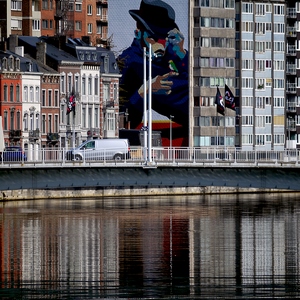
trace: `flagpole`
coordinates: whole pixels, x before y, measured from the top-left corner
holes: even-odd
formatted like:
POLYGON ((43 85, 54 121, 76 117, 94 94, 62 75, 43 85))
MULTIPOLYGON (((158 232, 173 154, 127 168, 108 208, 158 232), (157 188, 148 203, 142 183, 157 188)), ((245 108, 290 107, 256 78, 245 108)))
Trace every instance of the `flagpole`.
POLYGON ((146 47, 144 47, 143 50, 143 55, 144 55, 143 59, 144 67, 143 74, 144 96, 144 108, 143 110, 144 120, 143 124, 144 128, 144 144, 143 155, 145 163, 147 160, 147 129, 146 131, 147 125, 147 89, 146 70, 146 47))
POLYGON ((149 75, 148 82, 149 86, 148 91, 149 94, 148 99, 148 115, 149 113, 148 120, 148 161, 151 165, 152 161, 152 154, 151 156, 152 148, 152 71, 152 56, 151 58, 152 52, 152 48, 150 43, 149 45, 149 75))
POLYGON ((74 113, 73 116, 73 133, 72 137, 73 141, 73 148, 75 148, 75 108, 73 112, 74 113))

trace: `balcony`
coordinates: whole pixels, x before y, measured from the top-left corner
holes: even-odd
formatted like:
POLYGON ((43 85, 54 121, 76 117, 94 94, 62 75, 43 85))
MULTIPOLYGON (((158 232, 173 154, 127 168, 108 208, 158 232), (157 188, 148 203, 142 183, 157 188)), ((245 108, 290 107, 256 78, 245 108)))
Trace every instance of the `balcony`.
POLYGON ((297 15, 296 8, 287 8, 287 18, 295 18, 293 19, 297 18, 297 15))
POLYGON ((296 108, 297 102, 293 102, 287 101, 286 107, 286 111, 291 113, 295 113, 296 112, 296 108))
POLYGON ((294 26, 287 26, 286 33, 287 37, 296 37, 296 27, 294 26))
POLYGON ((20 130, 10 130, 9 133, 9 138, 10 140, 14 140, 16 141, 21 139, 22 135, 22 131, 20 130))
POLYGON ((286 92, 288 93, 292 93, 292 94, 296 93, 296 83, 287 83, 286 86, 286 92))
POLYGON ((32 140, 38 140, 40 137, 40 133, 39 129, 35 129, 37 130, 30 130, 29 133, 29 139, 32 140))
POLYGON ((104 5, 107 5, 108 3, 108 1, 106 0, 96 0, 96 4, 97 3, 104 5))
POLYGON ((60 137, 58 133, 48 133, 47 136, 47 142, 50 143, 56 143, 58 142, 60 137))
POLYGON ((287 64, 286 69, 286 73, 292 75, 296 75, 296 64, 287 64))
POLYGON ((287 55, 292 56, 296 56, 296 47, 293 45, 287 45, 287 55))

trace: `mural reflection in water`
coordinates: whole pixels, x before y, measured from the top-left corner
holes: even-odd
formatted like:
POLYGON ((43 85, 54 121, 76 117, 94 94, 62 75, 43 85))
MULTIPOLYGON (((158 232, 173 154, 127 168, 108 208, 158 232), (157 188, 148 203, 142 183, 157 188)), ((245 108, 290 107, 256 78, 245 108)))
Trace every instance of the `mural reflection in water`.
POLYGON ((300 296, 299 288, 299 227, 300 205, 295 194, 269 195, 225 195, 207 196, 100 199, 92 200, 49 200, 2 203, 0 224, 1 286, 0 297, 26 297, 35 296, 48 298, 105 297, 183 297, 190 299, 197 297, 236 297, 248 299, 256 296, 279 297, 295 297, 300 296))

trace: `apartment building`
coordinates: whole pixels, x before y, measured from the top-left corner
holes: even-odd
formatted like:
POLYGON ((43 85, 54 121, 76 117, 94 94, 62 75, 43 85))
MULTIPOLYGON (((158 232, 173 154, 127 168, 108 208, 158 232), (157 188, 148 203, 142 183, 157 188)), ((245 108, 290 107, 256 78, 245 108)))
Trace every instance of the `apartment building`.
POLYGON ((272 0, 268 1, 212 1, 192 0, 190 4, 190 63, 190 113, 192 114, 190 130, 190 145, 197 146, 235 146, 247 150, 281 150, 285 148, 295 149, 299 143, 299 105, 298 78, 300 74, 298 65, 299 33, 299 18, 300 6, 299 1, 272 0), (236 111, 226 109, 225 117, 217 113, 215 104, 216 86, 219 86, 222 96, 224 96, 224 84, 228 85, 235 95, 236 111))
POLYGON ((212 1, 192 0, 190 8, 190 74, 190 113, 192 117, 190 120, 190 146, 235 147, 235 120, 236 114, 233 110, 226 109, 225 116, 218 114, 215 105, 215 98, 218 86, 223 96, 225 84, 234 92, 236 83, 235 56, 235 1, 212 1))

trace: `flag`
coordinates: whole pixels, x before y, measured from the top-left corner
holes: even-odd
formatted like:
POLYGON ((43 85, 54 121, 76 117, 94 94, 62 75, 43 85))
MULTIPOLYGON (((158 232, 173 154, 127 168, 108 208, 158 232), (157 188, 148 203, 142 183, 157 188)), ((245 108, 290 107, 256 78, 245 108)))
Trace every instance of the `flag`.
POLYGON ((229 108, 235 111, 235 98, 232 92, 226 84, 225 85, 225 107, 229 108))
POLYGON ((71 94, 70 94, 67 105, 67 113, 66 113, 67 115, 71 112, 73 111, 75 116, 75 111, 76 99, 74 93, 73 93, 71 94))
POLYGON ((223 115, 224 117, 225 113, 225 108, 223 98, 221 95, 219 88, 217 86, 217 91, 215 101, 216 106, 217 104, 217 112, 223 115))

